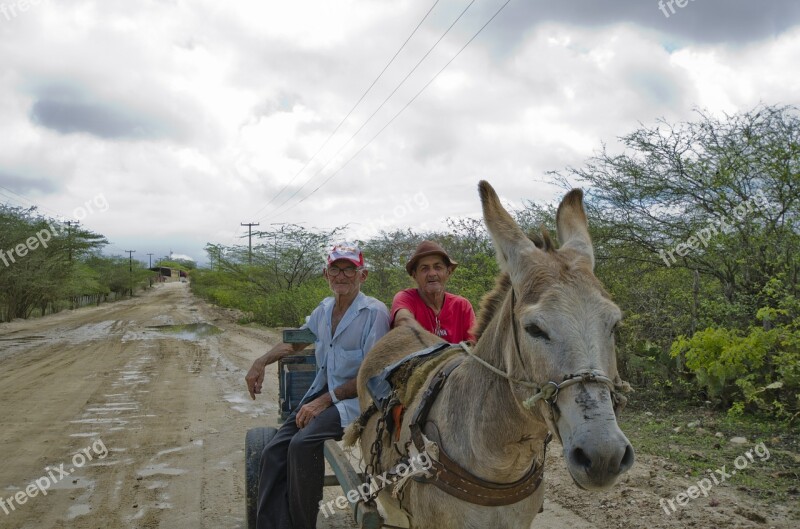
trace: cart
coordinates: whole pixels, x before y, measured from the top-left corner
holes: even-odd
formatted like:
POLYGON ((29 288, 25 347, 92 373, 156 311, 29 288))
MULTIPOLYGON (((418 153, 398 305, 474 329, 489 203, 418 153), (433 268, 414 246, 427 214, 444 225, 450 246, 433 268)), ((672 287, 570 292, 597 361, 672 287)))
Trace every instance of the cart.
MULTIPOLYGON (((280 420, 285 421, 311 386, 316 373, 315 357, 313 352, 304 354, 289 355, 278 361, 280 420)), ((245 484, 246 520, 247 529, 255 529, 258 494, 258 484, 261 466, 261 453, 277 432, 275 427, 258 427, 248 430, 245 441, 245 484)), ((356 490, 364 481, 363 474, 359 474, 339 444, 333 440, 327 440, 324 445, 324 455, 334 473, 324 477, 324 487, 339 486, 346 498, 348 491, 356 490)), ((348 498, 354 520, 360 529, 377 529, 384 526, 384 520, 375 503, 366 503, 362 500, 352 501, 348 498)), ((283 331, 283 343, 312 343, 317 339, 308 329, 296 330, 292 329, 283 331)))

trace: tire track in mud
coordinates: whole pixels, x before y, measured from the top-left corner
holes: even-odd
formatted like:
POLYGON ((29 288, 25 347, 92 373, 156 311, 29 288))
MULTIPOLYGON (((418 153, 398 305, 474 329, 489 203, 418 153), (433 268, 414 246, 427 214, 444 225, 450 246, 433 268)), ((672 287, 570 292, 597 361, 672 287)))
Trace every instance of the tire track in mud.
MULTIPOLYGON (((269 373, 261 396, 255 401, 249 400, 243 380, 250 363, 280 337, 273 331, 236 325, 230 314, 193 298, 185 284, 165 284, 132 300, 62 313, 42 319, 0 325, 0 445, 6 457, 0 458, 0 499, 14 495, 45 473, 46 467, 70 462, 73 455, 101 440, 108 453, 104 458, 96 457, 50 488, 47 495, 34 496, 7 515, 0 509, 0 529, 182 528, 244 529, 244 437, 248 428, 277 424, 277 376, 269 373), (218 325, 225 333, 200 339, 186 339, 159 332, 154 326, 202 322, 218 325)), ((536 519, 535 527, 544 529, 568 526, 578 529, 595 527, 554 504, 536 519)), ((354 527, 347 511, 320 522, 320 529, 341 529, 354 527)), ((333 499, 343 491, 328 487, 325 498, 333 499)))
POLYGON ((1 336, 8 342, 20 341, 26 345, 3 360, 0 376, 0 394, 5 410, 0 422, 0 439, 5 453, 14 453, 17 457, 0 461, 0 496, 12 496, 45 472, 45 467, 66 461, 83 447, 99 441, 109 449, 103 461, 95 460, 53 486, 48 495, 31 498, 7 515, 0 510, 0 527, 160 527, 164 511, 174 509, 169 491, 173 481, 190 472, 180 466, 183 451, 201 450, 202 441, 188 442, 190 426, 185 419, 193 386, 183 379, 202 370, 204 353, 200 345, 154 335, 138 341, 124 338, 152 318, 176 312, 186 293, 174 290, 132 301, 128 306, 111 306, 105 311, 76 312, 55 322, 40 321, 48 328, 44 339, 27 340, 24 328, 1 336))

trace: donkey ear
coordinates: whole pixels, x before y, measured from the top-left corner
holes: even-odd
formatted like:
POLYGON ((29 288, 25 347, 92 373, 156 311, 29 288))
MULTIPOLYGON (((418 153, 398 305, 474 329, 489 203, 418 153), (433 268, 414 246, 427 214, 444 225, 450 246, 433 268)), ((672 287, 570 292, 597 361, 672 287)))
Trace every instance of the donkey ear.
POLYGON ((479 184, 479 192, 482 204, 484 219, 488 230, 492 238, 500 267, 505 271, 510 271, 519 256, 524 253, 538 250, 502 205, 496 192, 488 182, 482 180, 479 184))
POLYGON ((572 189, 564 198, 560 204, 556 215, 557 235, 562 248, 570 248, 581 254, 589 260, 592 270, 594 267, 594 255, 592 243, 589 235, 587 218, 583 204, 583 192, 579 189, 572 189))

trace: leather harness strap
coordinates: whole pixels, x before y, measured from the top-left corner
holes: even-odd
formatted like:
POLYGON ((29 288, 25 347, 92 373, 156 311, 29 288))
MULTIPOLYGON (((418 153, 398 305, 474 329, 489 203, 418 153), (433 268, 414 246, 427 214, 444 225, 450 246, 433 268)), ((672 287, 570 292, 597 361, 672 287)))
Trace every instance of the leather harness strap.
MULTIPOLYGON (((511 483, 496 483, 484 480, 470 473, 449 457, 442 446, 439 446, 438 460, 430 457, 432 465, 429 471, 433 477, 414 477, 417 481, 431 483, 448 494, 471 503, 486 506, 504 506, 519 502, 533 494, 540 485, 543 479, 544 464, 537 466, 535 462, 521 479, 511 483)), ((422 429, 432 406, 450 374, 464 359, 455 357, 437 372, 423 395, 410 423, 411 438, 419 452, 423 453, 425 449, 422 429)), ((552 437, 549 433, 544 443, 545 448, 552 437)))

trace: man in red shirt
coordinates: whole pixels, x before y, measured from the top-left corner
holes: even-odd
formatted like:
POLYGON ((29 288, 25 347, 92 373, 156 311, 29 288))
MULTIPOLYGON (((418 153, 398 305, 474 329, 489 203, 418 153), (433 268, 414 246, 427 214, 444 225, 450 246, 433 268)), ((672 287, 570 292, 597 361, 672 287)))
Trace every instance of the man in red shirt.
POLYGON ((470 332, 475 320, 475 314, 469 300, 445 291, 445 286, 458 263, 452 260, 440 245, 432 241, 422 241, 406 265, 406 269, 418 287, 400 291, 394 297, 390 314, 392 327, 407 325, 417 326, 435 334, 450 343, 457 343, 474 338, 470 332))

